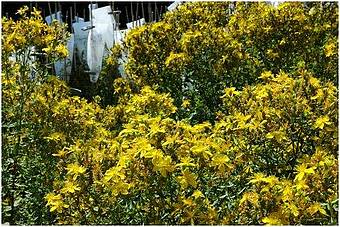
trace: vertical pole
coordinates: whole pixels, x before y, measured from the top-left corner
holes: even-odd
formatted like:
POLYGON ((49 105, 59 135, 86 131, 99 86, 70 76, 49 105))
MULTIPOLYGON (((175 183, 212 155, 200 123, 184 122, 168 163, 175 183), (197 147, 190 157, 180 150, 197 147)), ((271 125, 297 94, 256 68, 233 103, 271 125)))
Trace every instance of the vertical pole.
POLYGON ((158 13, 157 3, 155 2, 154 1, 155 11, 154 9, 155 15, 155 21, 158 21, 159 18, 158 13))
POLYGON ((112 26, 113 28, 113 42, 115 45, 116 41, 116 31, 115 33, 116 27, 116 22, 117 24, 114 11, 114 4, 113 0, 110 4, 111 12, 112 12, 113 22, 112 26))
MULTIPOLYGON (((60 2, 58 2, 58 8, 62 15, 62 7, 60 2)), ((61 19, 62 21, 62 18, 61 19)))
POLYGON ((115 30, 116 24, 116 20, 114 10, 115 12, 114 7, 114 3, 113 0, 110 4, 111 12, 112 12, 113 22, 113 30, 115 30))
MULTIPOLYGON (((72 57, 73 59, 73 63, 71 71, 72 73, 70 74, 75 76, 73 77, 76 77, 75 73, 77 72, 77 48, 75 48, 75 41, 73 44, 74 49, 72 57)), ((75 13, 77 17, 77 20, 76 18, 75 22, 79 22, 78 15, 78 11, 77 13, 76 8, 75 9, 75 13)), ((76 6, 76 2, 75 4, 74 2, 74 6, 75 8, 76 6)), ((73 30, 72 22, 71 25, 71 26, 73 30)), ((74 79, 72 78, 70 78, 70 83, 71 81, 71 79, 74 79)), ((74 34, 74 29, 73 32, 74 34)), ((75 38, 75 33, 74 36, 75 38)))
POLYGON ((136 7, 136 12, 135 17, 136 15, 136 20, 139 20, 138 12, 139 8, 139 2, 135 3, 137 4, 136 7))
POLYGON ((135 20, 133 10, 133 6, 131 1, 130 3, 131 17, 132 22, 135 20))
POLYGON ((148 3, 148 13, 149 17, 148 15, 149 19, 149 22, 152 22, 151 7, 151 3, 149 1, 148 3))
POLYGON ((90 15, 91 29, 93 26, 93 21, 92 8, 92 2, 91 0, 90 7, 90 15))
MULTIPOLYGON (((76 6, 76 2, 74 2, 74 14, 72 15, 76 16, 77 14, 76 6)), ((73 17, 72 20, 74 20, 73 17)))
POLYGON ((121 11, 117 8, 116 7, 117 11, 117 14, 115 14, 116 26, 116 31, 119 31, 120 21, 120 15, 121 11))
MULTIPOLYGON (((69 82, 67 81, 68 77, 66 70, 67 59, 67 55, 64 59, 64 78, 63 78, 65 82, 69 82)), ((67 24, 68 18, 68 11, 66 11, 65 23, 66 22, 67 24)))
POLYGON ((53 20, 52 16, 52 12, 50 2, 48 2, 49 14, 49 15, 51 19, 51 22, 53 20))
POLYGON ((57 10, 58 12, 57 7, 57 2, 55 2, 55 9, 54 7, 55 15, 55 19, 57 19, 57 10))
POLYGON ((140 3, 142 4, 142 17, 146 20, 144 12, 144 2, 140 3))
POLYGON ((127 7, 125 6, 126 15, 127 23, 129 22, 129 19, 127 7))
POLYGON ((72 27, 73 19, 73 9, 71 5, 70 10, 70 24, 71 32, 74 33, 73 26, 72 27))
MULTIPOLYGON (((74 16, 73 8, 74 7, 70 6, 70 23, 71 33, 73 33, 73 49, 74 47, 74 30, 72 25, 74 20, 73 16, 74 16)), ((72 53, 72 56, 70 56, 71 62, 71 75, 69 75, 68 82, 69 84, 71 80, 70 76, 74 75, 74 71, 75 63, 74 50, 72 53)), ((74 5, 75 7, 75 2, 74 5)))

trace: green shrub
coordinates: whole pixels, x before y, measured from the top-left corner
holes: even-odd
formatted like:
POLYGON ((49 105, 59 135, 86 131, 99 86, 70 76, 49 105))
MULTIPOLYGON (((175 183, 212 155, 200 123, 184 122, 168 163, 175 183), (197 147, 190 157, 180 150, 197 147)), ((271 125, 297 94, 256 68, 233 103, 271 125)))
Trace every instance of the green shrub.
POLYGON ((58 23, 53 23, 50 27, 44 23, 39 11, 34 9, 29 16, 27 6, 19 10, 20 19, 16 21, 4 18, 2 22, 2 129, 2 222, 12 224, 47 224, 52 223, 53 218, 44 204, 43 199, 46 193, 51 190, 54 177, 53 157, 51 152, 56 145, 47 143, 43 138, 42 130, 53 130, 50 126, 51 115, 49 111, 55 102, 67 96, 67 88, 65 84, 49 76, 49 70, 44 62, 48 59, 52 62, 68 55, 65 45, 68 34, 63 26, 58 23), (45 60, 32 56, 37 53, 45 54, 45 60))
POLYGON ((337 57, 338 7, 336 3, 313 3, 309 4, 292 2, 280 4, 277 8, 267 3, 198 2, 180 5, 175 11, 167 13, 160 22, 145 25, 128 32, 125 42, 125 50, 128 54, 126 69, 127 76, 140 86, 144 85, 155 86, 162 92, 169 92, 175 100, 175 104, 179 109, 177 118, 181 119, 189 117, 192 123, 208 120, 212 122, 216 119, 215 112, 220 111, 221 102, 219 98, 225 87, 233 86, 239 89, 246 85, 258 82, 257 76, 265 70, 270 70, 277 74, 280 69, 292 74, 299 68, 304 67, 322 80, 331 81, 337 85, 338 71, 337 57), (186 100, 190 100, 189 108, 181 108, 182 103, 186 100))
POLYGON ((120 99, 117 106, 106 108, 102 114, 103 118, 93 123, 94 127, 90 137, 76 139, 73 144, 59 151, 60 157, 57 171, 61 175, 55 182, 53 191, 45 197, 52 212, 56 212, 59 224, 264 224, 336 224, 338 175, 337 165, 337 90, 331 82, 324 83, 303 70, 295 79, 282 72, 275 76, 268 71, 261 76, 266 83, 246 87, 238 92, 235 88, 226 88, 223 99, 225 111, 219 114, 220 120, 216 121, 214 126, 207 122, 192 126, 184 121, 176 121, 168 117, 177 110, 167 95, 154 93, 149 87, 143 88, 139 94, 128 94, 120 99))
MULTIPOLYGON (((287 66, 275 61, 278 52, 272 51, 261 62, 249 43, 254 35, 264 35, 258 23, 269 23, 266 18, 273 15, 296 29, 303 29, 295 24, 304 12, 324 19, 324 9, 335 10, 332 4, 324 4, 321 9, 317 3, 305 7, 299 3, 285 3, 277 9, 262 3, 238 3, 232 16, 224 9, 232 3, 209 3, 186 4, 166 16, 164 21, 135 29, 127 36, 126 47, 130 50, 126 70, 128 77, 111 80, 116 73, 119 50, 108 60, 98 95, 90 102, 82 98, 69 96, 66 84, 48 75, 48 69, 37 61, 35 80, 30 79, 31 71, 21 56, 31 44, 37 45, 49 35, 58 37, 65 32, 55 23, 57 30, 49 30, 35 10, 30 20, 21 9, 24 21, 3 20, 3 63, 2 94, 3 107, 2 118, 2 215, 4 223, 17 224, 256 224, 334 224, 338 224, 338 91, 332 78, 332 69, 322 60, 316 68, 306 60, 303 64, 298 54, 304 58, 302 47, 292 40, 291 58, 285 59, 287 66), (43 29, 44 33, 30 33, 30 45, 15 37, 22 25, 33 27, 28 30, 43 29), (189 90, 183 85, 183 76, 192 79, 189 90), (205 93, 200 89, 210 84, 217 86, 205 93), (169 44, 172 37, 178 37, 179 46, 169 44), (8 58, 14 52, 18 57, 16 63, 8 58), (206 104, 211 99, 217 101, 213 108, 206 104), (216 57, 221 54, 226 57, 221 61, 216 57), (261 15, 253 17, 258 8, 261 15), (212 115, 204 115, 205 108, 212 115), (210 9, 214 13, 206 17, 210 9), (107 79, 110 87, 104 87, 107 79), (239 26, 234 20, 239 17, 239 26), (209 50, 207 55, 199 54, 209 50)), ((61 52, 51 53, 45 45, 39 47, 51 58, 63 57, 65 40, 61 38, 53 43, 61 52)), ((326 43, 321 52, 313 54, 337 59, 334 49, 337 44, 322 39, 326 43)), ((325 33, 333 27, 325 26, 325 33)), ((326 21, 335 19, 330 15, 326 21)), ((268 53, 267 45, 263 53, 268 53)), ((260 42, 253 47, 259 48, 260 42)))

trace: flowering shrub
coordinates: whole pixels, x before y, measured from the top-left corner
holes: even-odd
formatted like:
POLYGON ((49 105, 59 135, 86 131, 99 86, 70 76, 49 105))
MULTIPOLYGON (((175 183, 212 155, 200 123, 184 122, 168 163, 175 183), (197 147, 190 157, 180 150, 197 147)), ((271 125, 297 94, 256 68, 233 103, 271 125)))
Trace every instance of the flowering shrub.
POLYGON ((223 31, 223 27, 227 22, 229 15, 228 7, 232 3, 221 3, 204 2, 200 3, 185 4, 172 13, 167 13, 162 21, 137 28, 128 33, 125 42, 128 59, 125 67, 127 76, 133 79, 138 85, 158 85, 161 92, 170 92, 175 101, 175 105, 179 108, 178 114, 180 119, 191 116, 192 121, 197 121, 201 122, 207 119, 214 120, 213 112, 220 103, 218 98, 222 93, 223 79, 213 71, 211 62, 218 58, 225 49, 228 53, 230 48, 225 41, 225 34, 223 31), (181 105, 184 100, 191 100, 190 105, 186 108, 181 108, 181 105))
POLYGON ((62 144, 49 144, 43 138, 48 130, 53 130, 49 109, 59 100, 67 96, 67 88, 65 84, 48 76, 50 71, 46 62, 56 60, 67 55, 67 51, 65 46, 67 33, 59 23, 53 23, 51 27, 44 24, 40 12, 34 9, 30 14, 27 6, 18 11, 20 18, 17 22, 7 18, 2 18, 2 130, 2 219, 4 223, 17 224, 31 224, 35 223, 46 224, 50 223, 53 218, 43 204, 43 196, 51 189, 54 176, 53 158, 49 152, 53 150, 53 146, 62 146, 62 144))
POLYGON ((234 2, 194 2, 180 5, 177 10, 167 13, 162 21, 137 28, 128 33, 125 43, 128 56, 126 67, 126 74, 138 84, 151 85, 157 84, 159 90, 163 92, 169 92, 175 100, 175 104, 179 109, 178 118, 190 117, 192 122, 215 121, 215 113, 220 109, 221 102, 219 98, 225 87, 233 86, 239 89, 246 85, 258 82, 257 75, 266 69, 278 73, 279 68, 291 74, 299 68, 304 67, 318 77, 338 84, 337 80, 338 76, 337 58, 338 10, 337 5, 332 3, 313 3, 289 2, 281 4, 276 8, 269 4, 262 2, 250 3, 234 2), (180 108, 184 100, 190 100, 189 108, 180 108))
POLYGON ((102 106, 104 106, 113 105, 117 103, 117 100, 115 100, 115 96, 112 94, 114 90, 114 80, 120 77, 119 66, 119 62, 118 60, 121 56, 121 48, 118 44, 111 49, 111 53, 110 54, 105 60, 103 65, 103 69, 100 74, 100 75, 96 84, 95 94, 93 96, 97 95, 101 97, 101 102, 102 106))
POLYGON ((338 5, 330 3, 314 3, 286 2, 281 4, 276 8, 264 3, 251 4, 243 3, 238 3, 235 12, 228 24, 229 31, 233 39, 237 39, 248 54, 259 62, 262 69, 272 70, 276 74, 280 69, 288 72, 293 72, 302 65, 308 70, 312 72, 318 77, 324 80, 333 82, 338 85, 337 51, 338 47, 336 42, 338 30, 338 5))
POLYGON ((322 82, 307 72, 301 71, 299 76, 295 79, 282 72, 275 76, 269 72, 265 72, 260 76, 266 81, 262 84, 247 87, 239 91, 233 88, 226 88, 223 100, 226 111, 219 114, 220 120, 213 125, 207 122, 192 126, 184 121, 176 121, 168 117, 177 110, 168 96, 153 92, 149 87, 144 87, 139 94, 131 94, 121 98, 117 106, 107 107, 93 123, 94 127, 90 137, 75 139, 73 144, 65 147, 54 155, 59 157, 58 170, 60 176, 55 182, 53 191, 45 196, 51 211, 56 212, 59 224, 139 224, 143 223, 158 224, 286 224, 336 224, 337 210, 337 145, 337 108, 336 88, 330 83, 322 82), (317 98, 319 88, 325 95, 317 98))
POLYGON ((246 190, 239 202, 237 217, 241 224, 259 224, 263 223, 283 225, 292 224, 335 224, 338 194, 337 190, 338 184, 337 158, 338 152, 338 133, 337 128, 338 110, 336 106, 337 100, 337 90, 331 82, 323 83, 306 71, 302 70, 296 80, 281 71, 276 77, 269 71, 264 72, 260 76, 266 83, 251 87, 246 87, 240 92, 232 88, 227 88, 223 98, 229 113, 221 115, 222 121, 217 124, 234 134, 234 140, 242 149, 243 162, 247 169, 248 174, 254 176, 249 178, 251 188, 246 190))
MULTIPOLYGON (((273 70, 263 62, 243 77, 237 78, 229 66, 216 75, 214 71, 187 72, 189 68, 203 71, 203 66, 194 61, 200 57, 206 62, 206 67, 214 67, 214 61, 192 51, 197 50, 206 51, 211 50, 200 43, 205 42, 202 36, 209 36, 208 25, 214 24, 218 32, 212 32, 211 45, 219 45, 229 51, 237 47, 243 53, 251 55, 242 48, 243 39, 233 38, 219 26, 229 23, 236 28, 232 18, 245 7, 261 7, 275 11, 275 9, 261 3, 251 4, 237 4, 236 13, 228 18, 224 7, 230 3, 197 3, 182 5, 183 14, 187 19, 175 19, 176 12, 167 15, 168 21, 176 20, 185 31, 166 36, 172 23, 160 22, 133 30, 127 38, 127 45, 132 45, 126 70, 129 77, 112 80, 113 97, 111 101, 108 90, 104 90, 91 101, 69 96, 66 84, 48 75, 48 69, 39 61, 34 80, 30 78, 30 72, 21 57, 14 61, 5 58, 2 83, 3 94, 2 207, 3 222, 13 224, 221 224, 285 224, 338 224, 338 91, 328 74, 315 74, 314 68, 302 63, 279 70, 273 66, 273 70), (213 97, 220 105, 213 114, 216 118, 214 122, 204 121, 195 124, 185 116, 204 104, 200 96, 195 100, 188 96, 189 92, 197 92, 198 81, 218 86, 221 94, 216 90, 213 97), (166 45, 163 58, 148 55, 161 52, 156 48, 137 49, 147 44, 148 37, 157 41, 156 37, 161 37, 157 45, 166 45), (183 49, 176 51, 165 44, 174 36, 179 35, 183 49), (232 86, 228 82, 211 79, 228 72, 231 80, 238 81, 232 86), (190 82, 193 90, 182 88, 184 75, 195 75, 190 82), (184 26, 192 26, 197 19, 197 26, 207 26, 206 30, 193 29, 189 32, 184 26), (177 89, 180 98, 161 91, 172 87, 177 89), (154 63, 142 64, 143 60, 154 58, 161 61, 154 63), (208 17, 204 16, 210 8, 214 13, 208 17), (219 33, 222 37, 220 45, 216 40, 219 33), (137 51, 145 51, 149 53, 139 56, 137 51), (167 70, 174 74, 162 74, 167 70)), ((116 73, 117 58, 108 58, 103 81, 116 73)), ((236 64, 243 62, 237 52, 225 52, 231 55, 224 60, 236 64)), ((335 44, 328 43, 325 49, 330 57, 338 58, 331 54, 335 44)), ((218 50, 212 50, 211 56, 218 56, 218 50)), ((3 43, 10 37, 5 31, 3 43)), ((113 49, 113 54, 119 56, 119 50, 113 49)), ((56 45, 65 43, 62 38, 56 45)), ((201 121, 206 117, 198 114, 201 121)), ((53 58, 47 50, 47 57, 53 58)), ((319 65, 320 69, 327 66, 319 65)))
POLYGON ((66 31, 66 27, 57 22, 53 23, 49 26, 45 24, 41 16, 41 12, 34 8, 34 9, 29 15, 27 6, 25 6, 16 12, 20 17, 18 21, 13 21, 10 17, 9 19, 4 17, 2 20, 2 60, 3 64, 8 62, 9 56, 13 55, 16 60, 20 59, 22 61, 27 60, 23 58, 25 53, 27 58, 34 54, 43 52, 52 60, 56 60, 67 56, 66 41, 69 35, 66 31))

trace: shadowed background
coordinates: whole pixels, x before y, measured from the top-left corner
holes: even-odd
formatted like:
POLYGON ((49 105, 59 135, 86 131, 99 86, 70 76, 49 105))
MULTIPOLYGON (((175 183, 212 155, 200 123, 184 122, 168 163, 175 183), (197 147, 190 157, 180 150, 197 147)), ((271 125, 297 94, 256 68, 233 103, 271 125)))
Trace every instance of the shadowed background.
MULTIPOLYGON (((84 18, 86 21, 89 20, 89 14, 88 5, 92 2, 88 1, 62 2, 11 2, 1 1, 1 8, 2 16, 11 17, 14 19, 17 19, 18 15, 16 15, 17 10, 26 5, 31 8, 35 7, 41 10, 43 18, 51 14, 49 12, 54 13, 58 11, 62 11, 63 21, 67 22, 70 26, 71 19, 70 15, 72 14, 72 17, 77 16, 84 18)), ((93 4, 98 4, 98 8, 110 5, 116 10, 120 10, 121 12, 119 20, 120 20, 120 29, 126 29, 126 23, 145 17, 146 22, 154 21, 158 21, 161 17, 167 10, 167 7, 172 3, 171 1, 153 2, 136 2, 138 1, 130 2, 100 2, 92 1, 93 4)))

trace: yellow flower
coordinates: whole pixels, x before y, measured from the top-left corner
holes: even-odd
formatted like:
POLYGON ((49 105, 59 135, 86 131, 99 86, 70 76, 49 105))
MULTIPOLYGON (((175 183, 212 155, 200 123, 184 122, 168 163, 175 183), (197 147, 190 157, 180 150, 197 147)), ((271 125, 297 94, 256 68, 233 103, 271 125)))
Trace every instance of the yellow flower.
POLYGON ((283 224, 279 217, 274 213, 272 214, 271 214, 267 217, 263 218, 262 221, 263 222, 268 225, 281 225, 283 224))
POLYGON ((244 193, 239 203, 240 205, 247 201, 256 206, 258 206, 259 195, 257 193, 253 192, 248 192, 244 193))
POLYGON ((163 147, 166 147, 167 145, 174 144, 177 140, 179 136, 179 133, 174 134, 176 135, 170 135, 166 137, 166 141, 163 143, 162 144, 163 147))
POLYGON ((295 217, 298 217, 299 213, 298 207, 294 204, 293 203, 289 203, 288 206, 288 207, 295 217))
POLYGON ((56 210, 59 214, 60 213, 62 212, 64 208, 68 208, 70 206, 64 203, 60 194, 56 195, 53 193, 48 193, 45 197, 45 198, 47 201, 47 205, 51 206, 50 211, 52 212, 56 210))
POLYGON ((184 100, 183 101, 181 105, 183 108, 188 108, 190 104, 190 100, 186 99, 184 100))
POLYGON ((327 215, 327 213, 322 207, 320 203, 314 203, 314 204, 310 206, 307 210, 307 211, 310 215, 314 215, 318 212, 319 212, 324 215, 327 215))
POLYGON ((122 167, 120 166, 116 166, 118 167, 113 167, 106 171, 105 176, 104 174, 103 180, 104 182, 108 182, 112 179, 113 181, 117 182, 121 180, 125 179, 125 176, 123 172, 122 171, 122 167))
POLYGON ((150 124, 149 134, 152 135, 159 133, 165 133, 165 129, 160 127, 159 122, 155 121, 150 124))
POLYGON ((282 201, 284 201, 284 202, 292 200, 293 198, 292 184, 290 182, 286 182, 282 193, 282 201))
POLYGON ((193 206, 194 204, 193 200, 190 198, 186 199, 184 199, 182 200, 185 205, 189 206, 193 206))
POLYGON ((37 18, 40 18, 41 17, 41 13, 37 8, 33 7, 33 12, 32 10, 31 15, 37 18))
POLYGON ((177 53, 179 54, 171 52, 168 58, 166 59, 165 64, 168 67, 177 63, 184 62, 185 58, 186 60, 186 55, 183 53, 177 53))
POLYGON ((204 198, 204 197, 203 193, 199 190, 195 190, 193 194, 191 195, 196 199, 197 199, 201 197, 204 198))
POLYGON ((119 195, 120 194, 126 195, 130 192, 127 191, 130 189, 131 185, 127 183, 121 181, 117 181, 119 182, 116 182, 113 186, 112 194, 115 196, 119 195))
POLYGON ((251 179, 250 182, 250 183, 254 184, 255 183, 265 181, 263 180, 267 177, 262 173, 256 173, 253 177, 252 181, 251 179))
POLYGON ((311 100, 319 100, 319 101, 323 99, 324 95, 324 93, 322 89, 320 87, 319 90, 318 88, 316 92, 318 93, 316 95, 311 97, 311 100))
POLYGON ((336 45, 334 42, 331 42, 325 45, 325 53, 326 57, 329 57, 334 55, 337 54, 336 45))
POLYGON ((222 98, 226 96, 225 95, 227 96, 234 96, 234 95, 236 96, 240 94, 240 92, 235 90, 237 89, 235 87, 231 87, 229 88, 224 89, 225 94, 223 97, 222 95, 222 98))
POLYGON ((204 141, 198 141, 198 144, 192 147, 191 146, 191 151, 196 155, 202 154, 205 159, 210 159, 208 158, 212 156, 212 153, 208 150, 210 149, 209 146, 204 143, 204 141))
POLYGON ((48 47, 41 49, 48 54, 51 54, 53 51, 53 47, 50 45, 46 46, 48 47))
POLYGON ((56 53, 62 57, 67 57, 68 53, 68 51, 65 45, 60 44, 56 46, 55 49, 56 53))
POLYGON ((306 180, 299 180, 295 186, 294 186, 297 190, 301 190, 308 189, 309 188, 305 181, 306 180))
POLYGON ((295 180, 300 181, 304 178, 305 174, 314 174, 315 172, 316 167, 307 168, 307 166, 304 162, 303 164, 299 165, 297 168, 298 173, 295 178, 295 180))
POLYGON ((26 13, 29 9, 27 5, 24 5, 23 7, 18 10, 16 14, 18 14, 22 16, 26 14, 26 13))
POLYGON ((182 170, 182 176, 178 176, 177 179, 177 180, 180 184, 183 189, 187 188, 190 185, 194 187, 195 188, 197 187, 197 183, 196 181, 197 177, 188 170, 184 170, 183 172, 182 170))
POLYGON ((80 174, 84 174, 86 170, 84 167, 77 165, 79 164, 73 163, 72 164, 68 164, 66 169, 68 170, 67 174, 73 175, 73 178, 76 179, 80 174))
POLYGON ((51 41, 52 43, 55 38, 52 34, 49 34, 45 36, 44 39, 47 45, 51 43, 51 41))
POLYGON ((53 133, 47 137, 44 137, 45 139, 55 141, 60 141, 65 139, 65 135, 61 132, 55 132, 53 133))
POLYGON ((228 166, 228 162, 230 161, 229 157, 223 154, 215 154, 212 158, 211 164, 210 165, 214 167, 215 166, 217 166, 220 172, 224 172, 225 171, 225 167, 228 166))
POLYGON ((314 77, 310 77, 309 82, 314 88, 319 88, 320 87, 320 83, 319 79, 318 79, 314 77))
POLYGON ((271 58, 274 59, 279 57, 279 55, 276 51, 275 53, 273 49, 268 49, 266 53, 270 59, 271 58))
POLYGON ((177 164, 176 163, 176 167, 180 166, 187 167, 193 167, 197 166, 196 164, 192 163, 193 159, 189 157, 184 157, 180 159, 181 161, 181 163, 177 164))
POLYGON ((54 154, 51 155, 53 156, 60 157, 61 158, 65 157, 65 156, 68 152, 63 149, 63 150, 58 151, 58 153, 54 154))
POLYGON ((148 139, 144 138, 137 138, 136 141, 135 147, 137 151, 135 154, 136 157, 139 153, 141 158, 152 158, 157 154, 157 150, 149 143, 148 139))
POLYGON ((263 88, 257 91, 256 92, 256 98, 259 99, 265 98, 268 97, 268 94, 265 88, 263 88))
POLYGON ((271 71, 265 71, 263 72, 262 72, 260 77, 258 78, 265 80, 269 79, 273 77, 273 75, 271 71))
POLYGON ((280 142, 284 140, 287 140, 286 133, 283 131, 278 131, 280 130, 276 131, 270 132, 266 134, 266 138, 271 139, 275 138, 278 142, 280 142))
POLYGON ((75 191, 79 191, 80 189, 80 188, 77 184, 73 184, 75 183, 71 181, 66 181, 63 188, 61 189, 61 193, 65 193, 63 194, 70 193, 75 193, 75 191))
POLYGON ((269 176, 268 178, 267 176, 264 180, 264 182, 268 183, 271 187, 272 186, 276 184, 277 182, 278 184, 278 178, 274 176, 269 176))
POLYGON ((325 116, 321 116, 318 118, 317 119, 314 124, 314 128, 318 129, 317 128, 323 129, 325 125, 329 125, 333 124, 331 123, 329 118, 326 114, 325 116))
POLYGON ((172 160, 170 156, 162 157, 164 156, 158 156, 153 159, 152 162, 154 165, 153 171, 159 171, 163 177, 166 177, 167 173, 170 172, 174 171, 175 167, 172 164, 172 160))
POLYGON ((250 127, 251 125, 247 123, 248 121, 252 116, 253 115, 246 114, 248 115, 243 115, 243 114, 238 112, 238 113, 235 114, 234 118, 237 122, 238 123, 237 128, 238 129, 242 129, 250 127))

